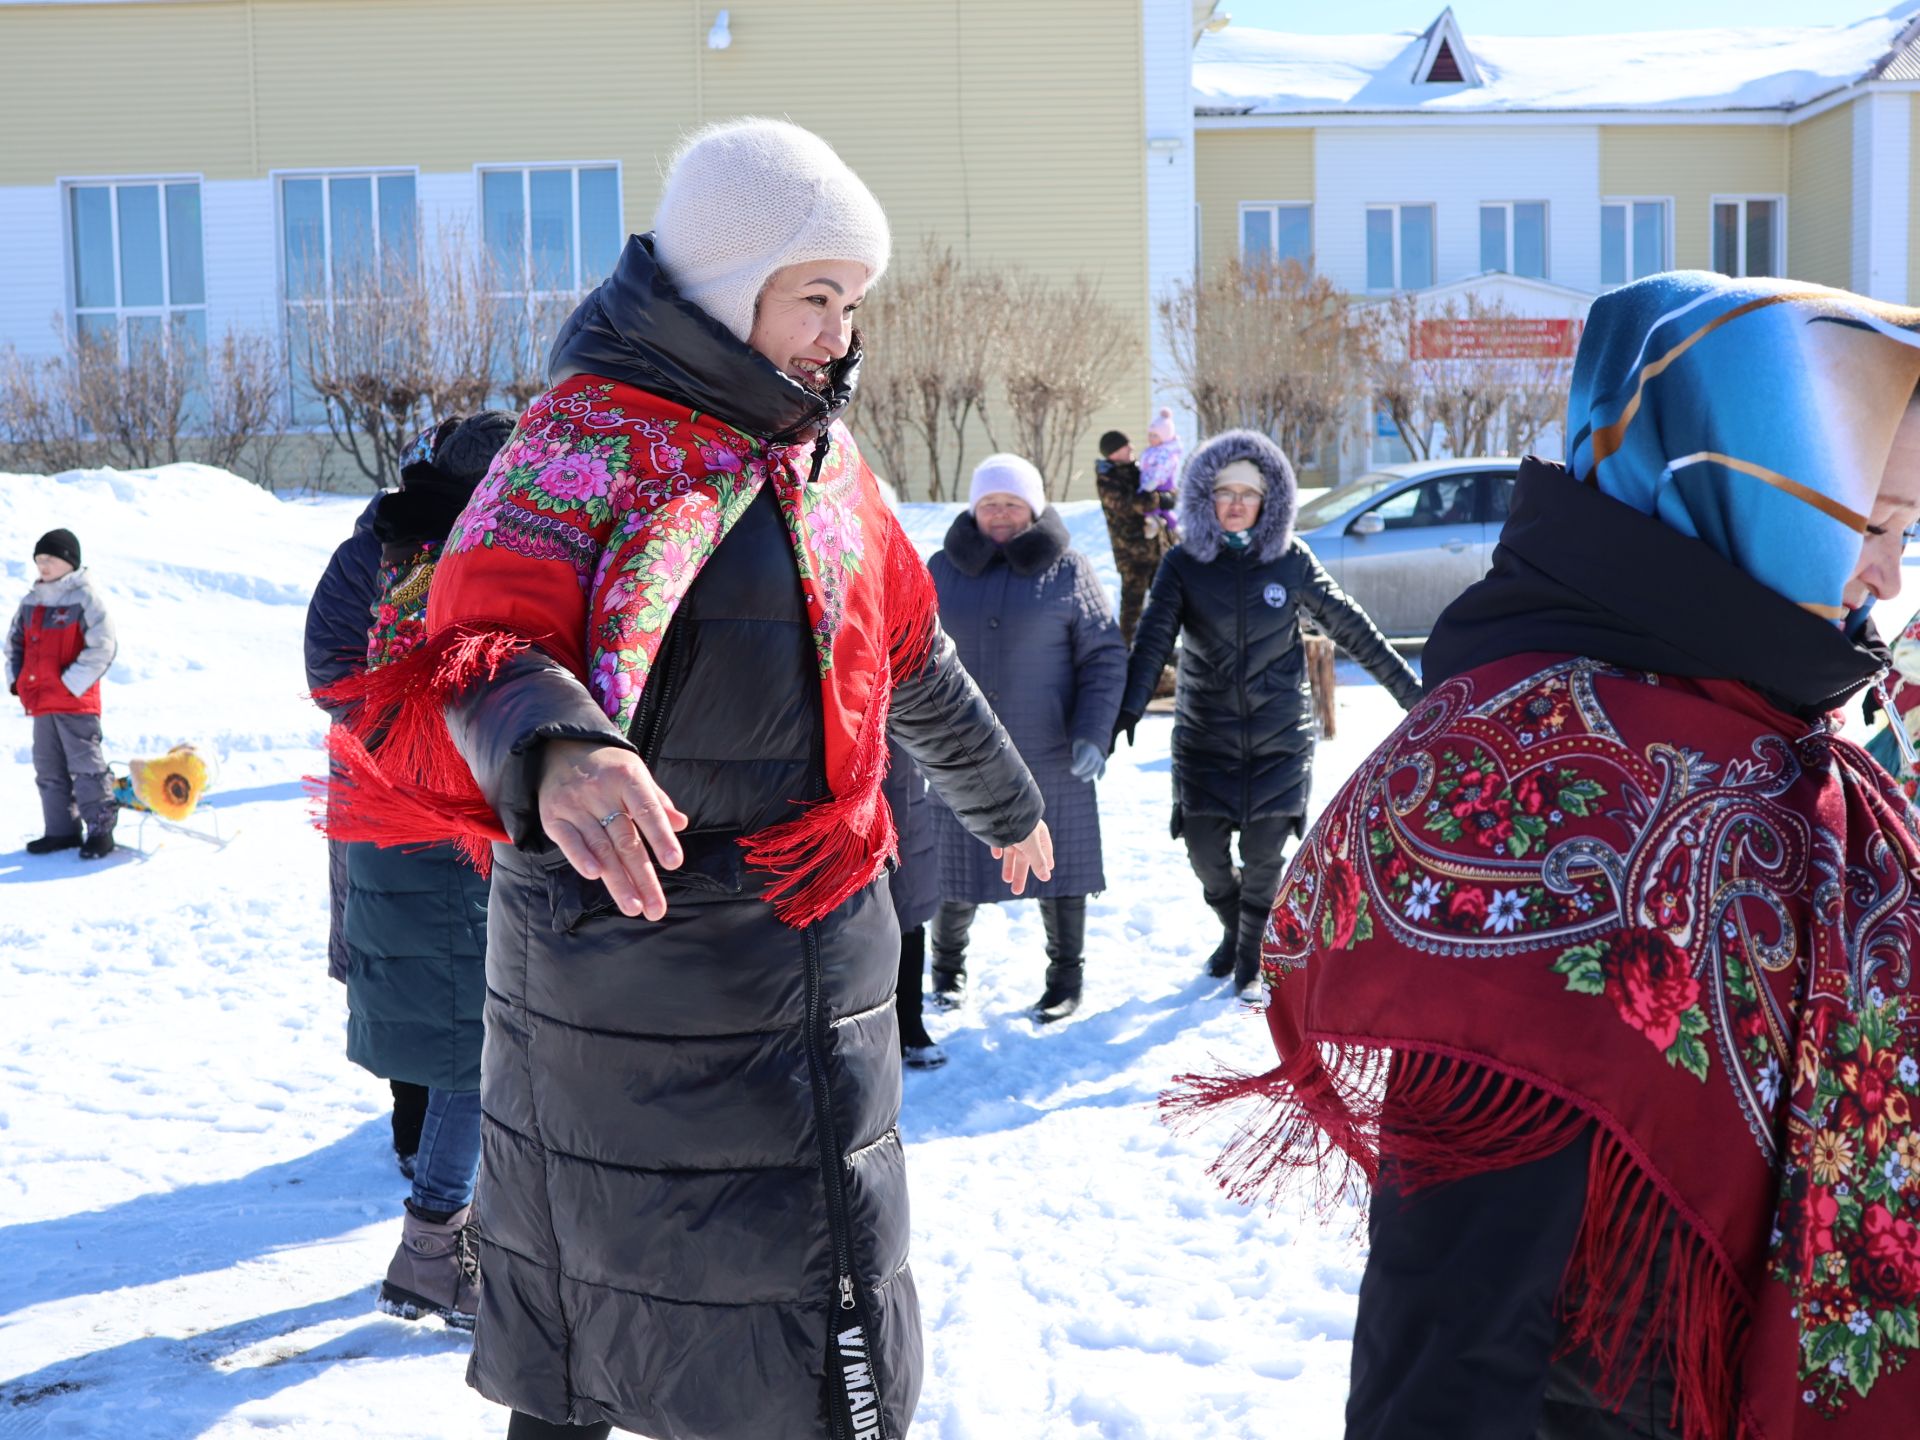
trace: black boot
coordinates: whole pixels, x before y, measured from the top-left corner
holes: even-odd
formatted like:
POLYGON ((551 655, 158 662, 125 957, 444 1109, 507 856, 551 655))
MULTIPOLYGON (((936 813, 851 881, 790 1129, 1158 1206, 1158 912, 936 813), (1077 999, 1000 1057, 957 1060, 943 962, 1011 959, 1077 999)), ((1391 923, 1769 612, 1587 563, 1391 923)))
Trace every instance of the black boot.
POLYGON ((923 1018, 923 980, 926 932, 923 926, 902 933, 899 972, 896 996, 896 1015, 903 1065, 915 1069, 933 1069, 945 1064, 948 1056, 926 1031, 923 1018))
POLYGON ((967 977, 965 960, 967 941, 977 907, 973 904, 943 901, 936 913, 930 929, 932 989, 931 999, 938 1008, 949 1011, 961 1008, 965 1003, 967 992, 967 977))
POLYGON ((1268 912, 1263 909, 1258 910, 1242 905, 1239 910, 1236 955, 1233 971, 1233 989, 1243 1000, 1258 1001, 1265 997, 1260 975, 1260 952, 1268 912))
POLYGON ((83 860, 100 859, 112 854, 116 848, 112 826, 92 826, 78 853, 83 860))
POLYGON ((25 849, 29 855, 40 855, 49 854, 81 846, 82 838, 79 832, 67 835, 47 835, 27 842, 25 849))
POLYGON ((1037 1023, 1048 1024, 1066 1019, 1077 1011, 1082 997, 1083 963, 1068 965, 1050 964, 1047 969, 1045 991, 1033 1008, 1032 1014, 1037 1023))
POLYGON ((1206 974, 1212 978, 1224 978, 1235 973, 1239 951, 1240 897, 1237 891, 1219 899, 1209 897, 1208 903, 1222 924, 1224 937, 1206 961, 1206 974))
POLYGON ((1038 1023, 1049 1024, 1070 1017, 1078 1008, 1082 994, 1086 906, 1086 896, 1065 896, 1041 899, 1040 905, 1049 961, 1046 990, 1031 1012, 1038 1023))

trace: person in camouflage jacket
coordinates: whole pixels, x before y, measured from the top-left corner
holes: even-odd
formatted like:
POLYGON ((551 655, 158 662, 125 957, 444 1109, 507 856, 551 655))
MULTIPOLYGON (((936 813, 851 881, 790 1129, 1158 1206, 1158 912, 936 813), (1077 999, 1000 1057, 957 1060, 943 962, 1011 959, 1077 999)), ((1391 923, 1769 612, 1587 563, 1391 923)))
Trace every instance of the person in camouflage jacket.
POLYGON ((1144 602, 1161 558, 1170 545, 1169 523, 1176 496, 1141 490, 1141 473, 1127 435, 1111 430, 1100 438, 1101 458, 1096 466, 1096 488, 1104 511, 1120 585, 1119 624, 1123 640, 1130 646, 1144 602))

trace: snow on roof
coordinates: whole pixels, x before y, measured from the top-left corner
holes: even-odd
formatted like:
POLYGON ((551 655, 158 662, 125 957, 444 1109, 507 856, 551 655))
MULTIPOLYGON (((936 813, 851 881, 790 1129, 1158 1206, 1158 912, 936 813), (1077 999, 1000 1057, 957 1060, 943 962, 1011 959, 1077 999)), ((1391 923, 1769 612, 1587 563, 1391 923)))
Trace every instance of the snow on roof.
MULTIPOLYGON (((1896 48, 1920 41, 1920 0, 1903 0, 1884 13, 1844 25, 1668 31, 1572 37, 1465 36, 1481 85, 1416 83, 1415 77, 1430 31, 1344 36, 1291 34, 1233 26, 1199 40, 1192 65, 1194 102, 1198 114, 1276 114, 1414 111, 1425 114, 1526 111, 1639 110, 1709 111, 1795 108, 1869 76, 1896 48)), ((1911 65, 1894 65, 1889 74, 1904 73, 1911 65)))

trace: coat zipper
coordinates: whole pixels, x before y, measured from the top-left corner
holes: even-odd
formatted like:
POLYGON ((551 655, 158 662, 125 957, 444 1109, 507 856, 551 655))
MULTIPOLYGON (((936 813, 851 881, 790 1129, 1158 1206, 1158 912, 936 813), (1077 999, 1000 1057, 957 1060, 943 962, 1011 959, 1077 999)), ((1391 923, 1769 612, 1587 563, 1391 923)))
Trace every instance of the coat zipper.
POLYGON ((817 924, 805 928, 803 942, 806 964, 806 1042, 831 1240, 836 1270, 834 1309, 829 1311, 830 1419, 834 1440, 891 1440, 877 1358, 872 1351, 872 1329, 856 1288, 844 1160, 835 1122, 826 1060, 831 1039, 825 1013, 824 986, 817 924))
POLYGON ((645 734, 639 747, 642 761, 651 773, 657 761, 659 748, 663 740, 665 720, 681 670, 687 624, 691 620, 690 605, 684 601, 667 638, 666 658, 658 677, 659 683, 657 701, 649 718, 645 734))
POLYGON ((1241 817, 1243 824, 1250 822, 1251 796, 1250 714, 1247 690, 1249 674, 1248 667, 1246 614, 1247 584, 1247 551, 1242 551, 1236 557, 1238 565, 1236 580, 1236 619, 1237 697, 1240 719, 1242 796, 1241 817))

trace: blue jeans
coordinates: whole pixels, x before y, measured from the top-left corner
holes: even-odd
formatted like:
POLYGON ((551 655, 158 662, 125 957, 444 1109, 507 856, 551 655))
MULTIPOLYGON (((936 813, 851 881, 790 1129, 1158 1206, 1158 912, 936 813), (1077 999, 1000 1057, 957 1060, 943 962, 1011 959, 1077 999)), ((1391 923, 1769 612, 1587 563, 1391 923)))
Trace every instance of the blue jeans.
POLYGON ((480 1092, 430 1088, 415 1164, 411 1202, 416 1209, 447 1213, 459 1210, 471 1202, 480 1158, 481 1106, 480 1092))

